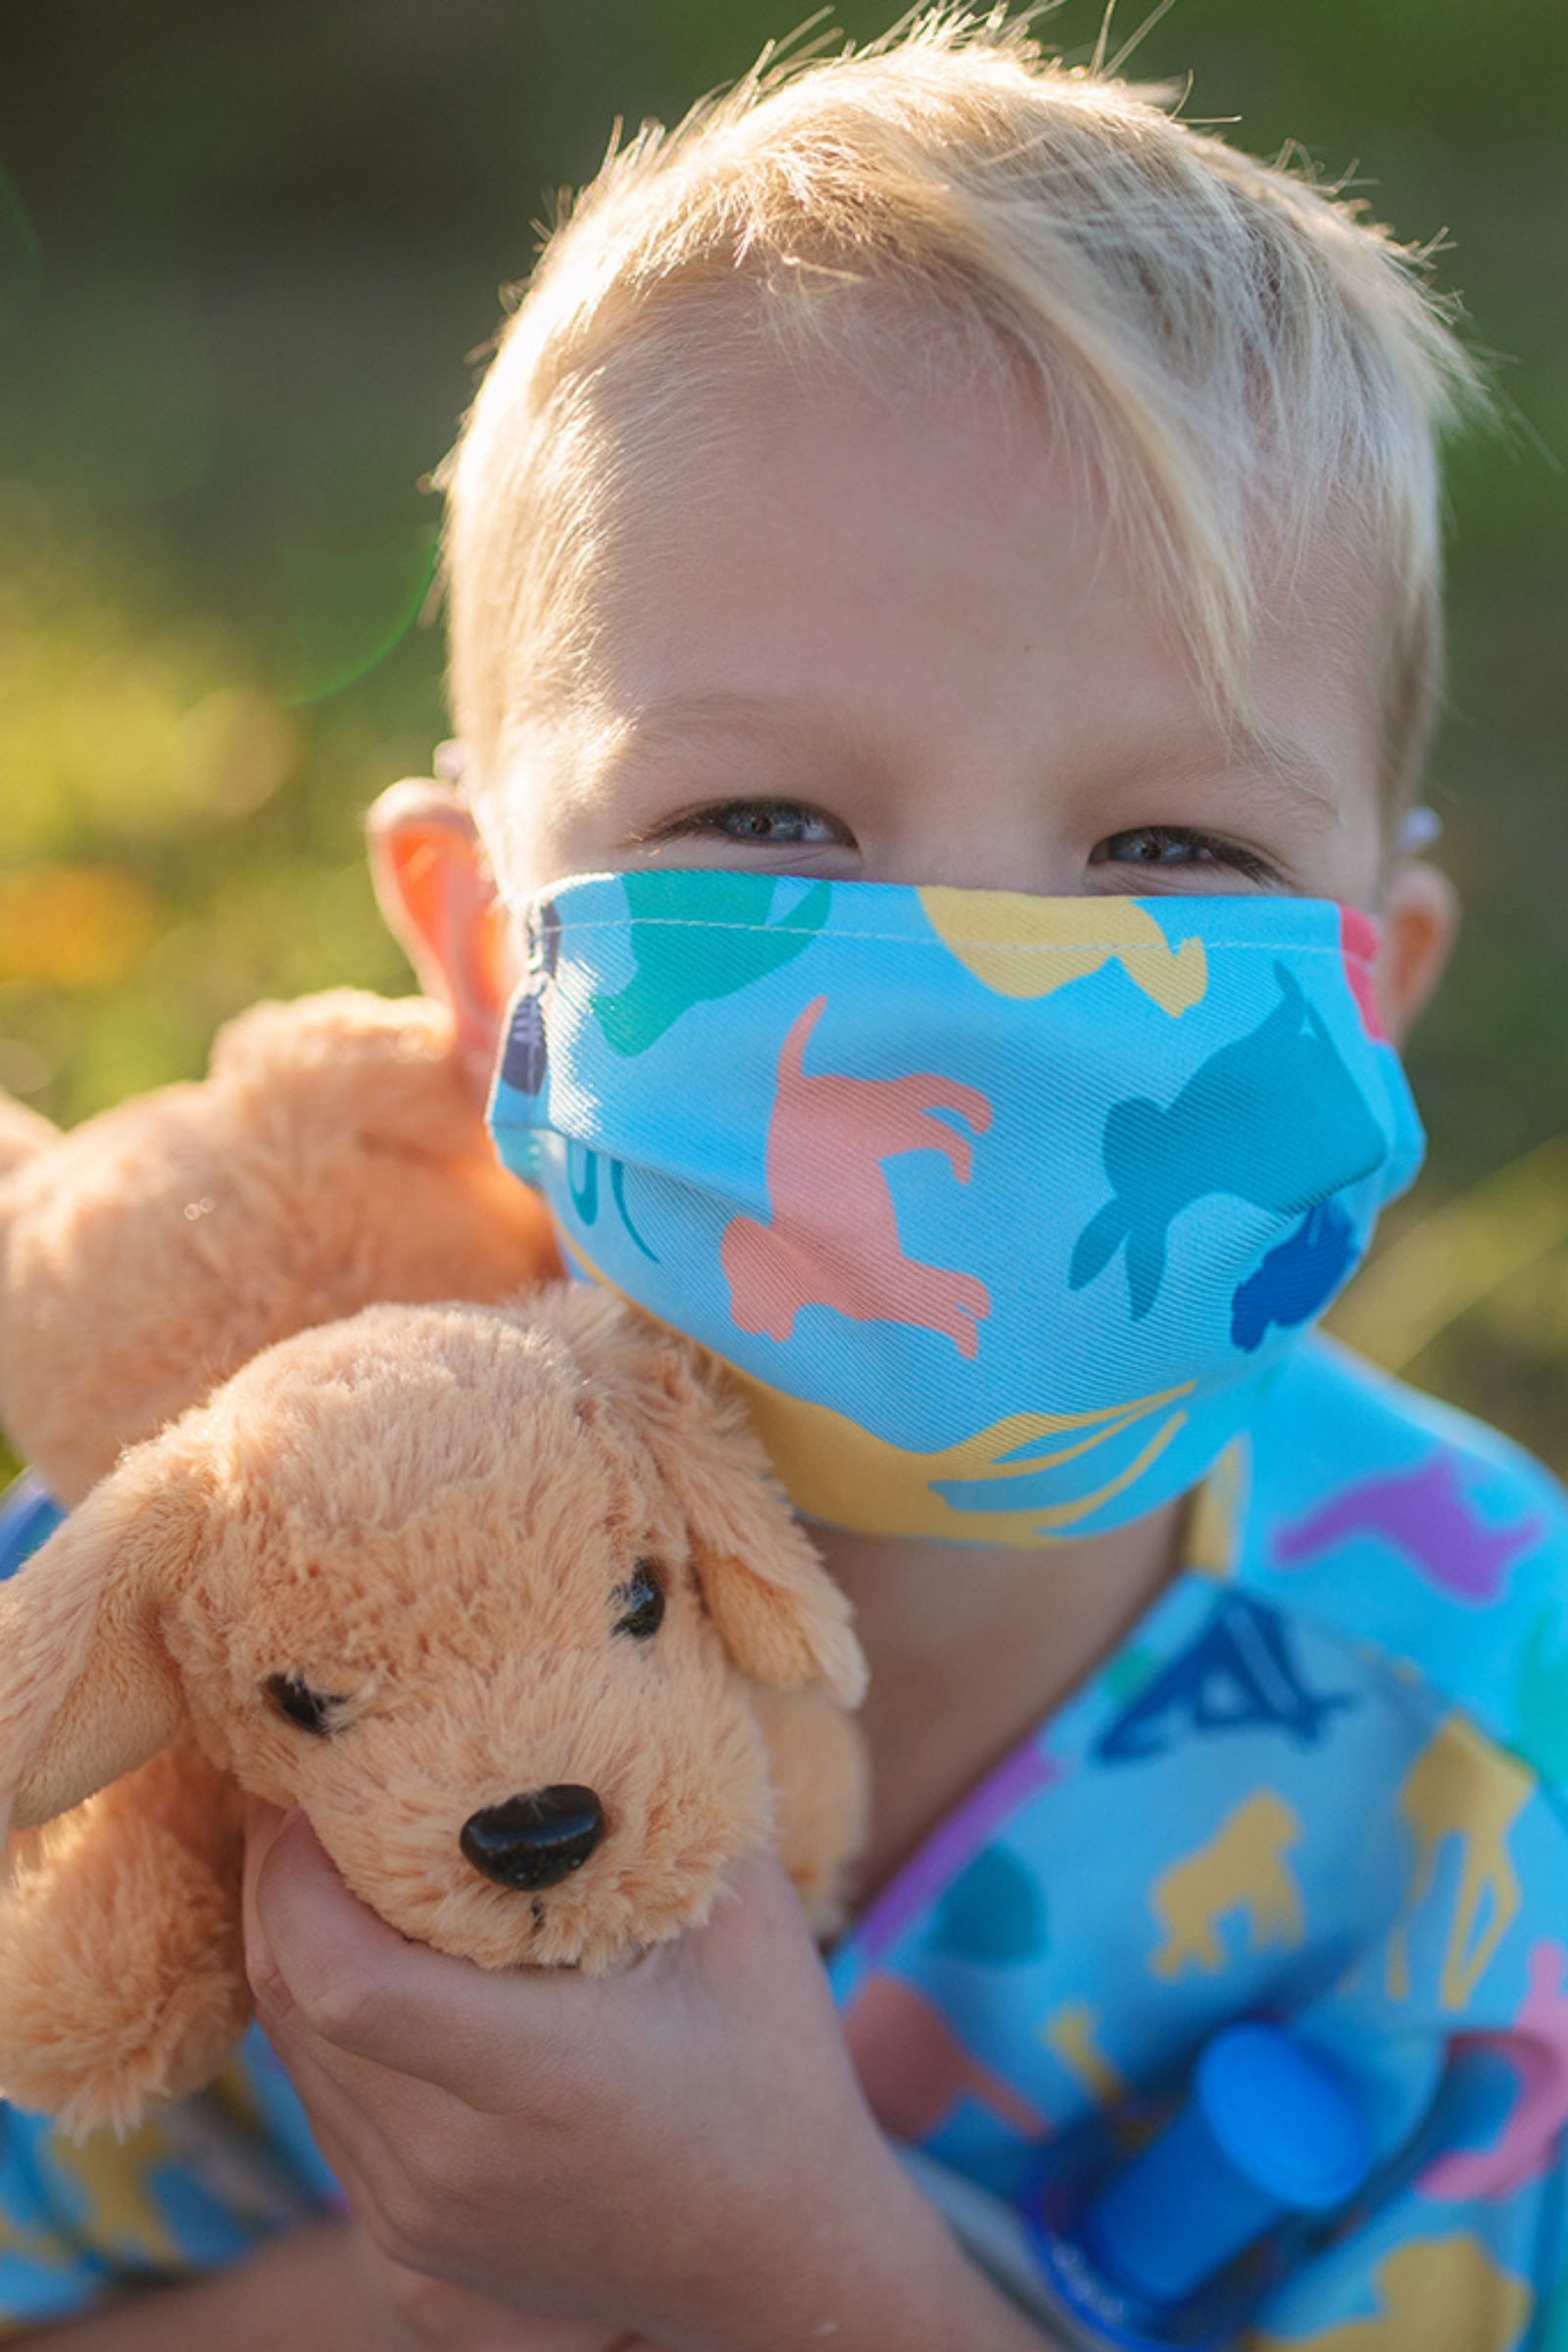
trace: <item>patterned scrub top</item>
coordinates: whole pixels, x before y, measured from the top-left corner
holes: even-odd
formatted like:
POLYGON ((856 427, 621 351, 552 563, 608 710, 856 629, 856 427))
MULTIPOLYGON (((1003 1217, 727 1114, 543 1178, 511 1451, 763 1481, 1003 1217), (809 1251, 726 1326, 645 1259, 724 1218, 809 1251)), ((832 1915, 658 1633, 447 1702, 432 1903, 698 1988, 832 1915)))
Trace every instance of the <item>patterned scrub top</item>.
POLYGON ((1491 1433, 1312 1341, 1288 1357, 1250 1434, 1220 1464, 1192 1514, 1187 1565, 1105 1664, 946 1820, 843 1940, 832 1972, 851 2045, 883 2128, 1004 2201, 1024 2193, 1047 2146, 1108 2116, 1134 2138, 1168 2113, 1202 2043, 1240 2016, 1286 2021, 1329 2049, 1362 2091, 1379 2159, 1365 2193, 1295 2255, 1238 2340, 1263 2352, 1568 2352, 1563 2140, 1568 2099, 1568 1523, 1561 1494, 1536 1465, 1491 1433))
MULTIPOLYGON (((1568 2104, 1568 1511, 1550 1480, 1505 1441, 1311 1340, 1291 1351, 1249 1435, 1222 1459, 1191 1512, 1187 1564, 1101 1669, 943 1823, 839 1944, 831 1970, 855 2056, 885 2130, 997 2199, 1017 2199, 1049 2147, 1099 2116, 1132 2134, 1159 2121, 1208 2035, 1238 2016, 1288 2020, 1333 2052, 1362 2089, 1380 2159, 1355 2204, 1300 2245, 1238 2341, 1260 2352, 1568 2352, 1568 2239, 1563 2152, 1568 2104)), ((127 2143, 64 2143, 35 2119, 0 2108, 0 2332, 69 2316, 122 2283, 218 2266, 332 2196, 331 2182, 267 2044, 256 2034, 211 2092, 163 2115, 127 2143)))

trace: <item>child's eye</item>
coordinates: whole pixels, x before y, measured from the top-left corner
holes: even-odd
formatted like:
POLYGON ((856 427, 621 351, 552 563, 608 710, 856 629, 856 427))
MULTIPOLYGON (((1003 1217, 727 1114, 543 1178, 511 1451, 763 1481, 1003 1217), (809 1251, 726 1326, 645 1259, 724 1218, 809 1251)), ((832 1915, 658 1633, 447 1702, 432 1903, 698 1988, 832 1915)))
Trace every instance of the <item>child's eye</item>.
POLYGON ((1134 828, 1106 838, 1096 846, 1089 857, 1091 865, 1120 865, 1166 873, 1206 870, 1236 873, 1249 880, 1266 884, 1278 879, 1269 864, 1254 854, 1223 838, 1186 826, 1154 825, 1134 828))
POLYGON ((740 799, 703 806, 670 819, 658 830, 661 840, 699 836, 716 837, 748 847, 794 847, 843 843, 848 838, 843 827, 814 808, 787 800, 740 799))

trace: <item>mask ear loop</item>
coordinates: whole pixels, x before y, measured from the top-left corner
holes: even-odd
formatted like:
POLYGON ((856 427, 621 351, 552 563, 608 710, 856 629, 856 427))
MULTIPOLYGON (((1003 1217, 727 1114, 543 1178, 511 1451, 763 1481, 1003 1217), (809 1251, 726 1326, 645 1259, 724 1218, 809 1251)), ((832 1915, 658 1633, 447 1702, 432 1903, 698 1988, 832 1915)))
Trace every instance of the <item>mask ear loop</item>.
POLYGON ((1404 814, 1396 838, 1396 847, 1398 855, 1406 857, 1420 857, 1437 842, 1443 831, 1443 818, 1429 806, 1422 804, 1413 807, 1404 814))

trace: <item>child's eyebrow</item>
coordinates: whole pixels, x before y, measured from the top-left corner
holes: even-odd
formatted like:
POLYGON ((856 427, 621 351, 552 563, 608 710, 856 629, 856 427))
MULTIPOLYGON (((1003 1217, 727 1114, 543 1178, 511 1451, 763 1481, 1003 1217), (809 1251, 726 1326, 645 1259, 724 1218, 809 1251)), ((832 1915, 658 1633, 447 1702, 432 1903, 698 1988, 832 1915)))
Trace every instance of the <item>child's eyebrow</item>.
MULTIPOLYGON (((806 709, 795 695, 769 696, 719 688, 668 694, 635 706, 623 715, 622 725, 631 742, 656 744, 663 734, 691 727, 753 734, 773 743, 813 740, 826 731, 845 737, 863 735, 863 726, 840 718, 827 704, 806 709)), ((1306 748, 1260 718, 1237 712, 1223 729, 1225 754, 1238 762, 1266 770, 1295 792, 1331 808, 1339 804, 1334 780, 1306 748)), ((1190 746, 1173 748, 1172 770, 1199 764, 1190 746)))
MULTIPOLYGON (((628 782, 645 767, 655 779, 703 739, 757 747, 778 758, 785 772, 778 775, 773 788, 787 790, 790 759, 884 772, 890 750, 864 718, 792 693, 762 694, 717 687, 671 691, 631 707, 611 723, 609 748, 594 765, 594 783, 583 782, 585 799, 612 779, 628 782)), ((1207 726, 1141 747, 1130 760, 1124 753, 1114 763, 1130 783, 1139 771, 1148 782, 1181 790, 1225 770, 1233 783, 1244 781, 1261 797, 1265 813, 1288 813, 1305 803, 1337 822, 1346 808, 1349 779, 1330 772, 1308 747, 1252 712, 1235 711, 1207 726)))
POLYGON ((791 693, 761 695, 729 689, 705 689, 664 695, 631 707, 613 724, 614 741, 601 772, 609 774, 646 759, 656 760, 680 751, 696 735, 747 741, 776 754, 829 754, 861 761, 879 756, 872 730, 859 717, 835 710, 831 704, 791 693))
POLYGON ((1344 802, 1343 788, 1336 789, 1337 780, 1305 747, 1255 716, 1235 718, 1228 731, 1228 748, 1238 763, 1259 769, 1265 779, 1279 781, 1294 798, 1304 798, 1337 815, 1344 802))
POLYGON ((738 690, 718 688, 669 694, 636 706, 626 714, 626 725, 637 735, 658 735, 662 729, 694 724, 728 727, 775 736, 783 729, 805 734, 812 723, 803 720, 797 697, 749 694, 738 690))

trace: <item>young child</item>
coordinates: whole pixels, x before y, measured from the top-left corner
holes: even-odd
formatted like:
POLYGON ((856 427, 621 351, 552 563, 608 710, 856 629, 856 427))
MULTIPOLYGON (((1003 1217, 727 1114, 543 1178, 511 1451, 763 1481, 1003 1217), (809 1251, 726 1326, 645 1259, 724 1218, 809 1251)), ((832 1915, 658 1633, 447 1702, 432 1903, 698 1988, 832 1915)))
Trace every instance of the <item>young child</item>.
POLYGON ((737 1369, 783 1476, 858 1609, 876 1793, 861 1910, 825 1976, 774 1864, 750 1860, 712 1925, 614 1980, 485 1975, 399 1939, 351 1901, 300 1822, 257 1818, 250 1925, 262 2017, 361 2224, 287 2236, 243 2270, 64 2327, 62 2345, 274 2344, 307 2323, 340 2342, 558 2352, 656 2344, 688 2352, 1011 2352, 1059 2339, 964 2252, 931 2199, 1017 2207, 1051 2151, 1127 2154, 1230 2024, 1268 2019, 1349 2088, 1367 2143, 1334 2209, 1276 2237, 1274 2268, 1224 2336, 1249 2346, 1490 2352, 1556 2342, 1568 2059, 1568 1842, 1554 1788, 1568 1526, 1550 1482, 1507 1446, 1307 1336, 1420 1152, 1395 1051, 1445 960, 1450 894, 1405 848, 1439 686, 1437 438, 1476 390, 1468 364, 1399 250, 1321 191, 1180 125, 1149 95, 1049 63, 995 21, 922 24, 875 50, 764 79, 612 164, 554 243, 483 386, 449 480, 453 691, 462 787, 398 786, 371 824, 381 893, 426 986, 450 1002, 504 1156, 546 1192, 568 1262, 695 1334, 737 1369))

